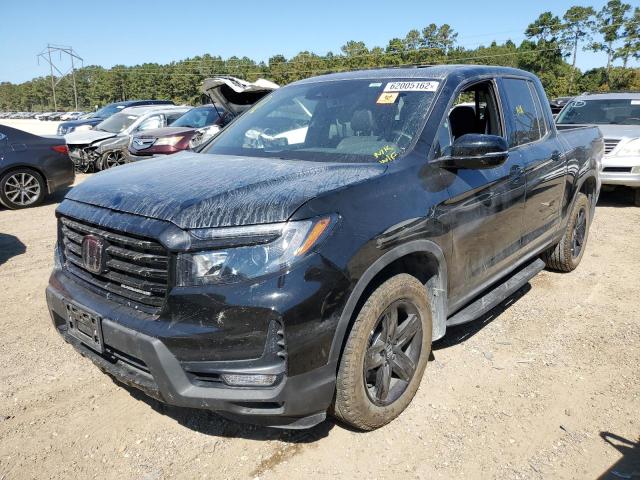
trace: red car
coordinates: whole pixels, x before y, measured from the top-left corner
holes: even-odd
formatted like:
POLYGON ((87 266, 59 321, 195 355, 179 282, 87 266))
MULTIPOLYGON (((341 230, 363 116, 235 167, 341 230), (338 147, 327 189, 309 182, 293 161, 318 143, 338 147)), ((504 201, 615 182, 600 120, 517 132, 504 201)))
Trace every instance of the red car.
POLYGON ((128 147, 129 161, 133 161, 157 155, 163 155, 175 153, 183 150, 192 149, 203 143, 213 136, 236 116, 249 108, 257 101, 279 86, 274 83, 261 79, 251 83, 232 77, 217 77, 204 80, 203 90, 211 99, 215 103, 208 105, 194 108, 179 118, 168 127, 145 131, 132 136, 128 147))

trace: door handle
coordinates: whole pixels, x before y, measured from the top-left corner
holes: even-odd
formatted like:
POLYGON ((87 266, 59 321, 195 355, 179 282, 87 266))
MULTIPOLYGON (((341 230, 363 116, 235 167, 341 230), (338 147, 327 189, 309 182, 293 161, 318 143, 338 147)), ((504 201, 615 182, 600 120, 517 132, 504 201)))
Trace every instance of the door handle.
POLYGON ((561 156, 559 152, 558 151, 554 151, 551 156, 551 160, 555 162, 559 161, 561 158, 561 156))

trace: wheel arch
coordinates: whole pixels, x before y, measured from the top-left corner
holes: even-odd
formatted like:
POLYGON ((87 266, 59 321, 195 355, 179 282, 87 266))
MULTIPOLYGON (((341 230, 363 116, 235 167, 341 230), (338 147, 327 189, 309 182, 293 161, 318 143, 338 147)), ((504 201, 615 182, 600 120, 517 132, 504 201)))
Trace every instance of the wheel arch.
POLYGON ((414 240, 398 246, 387 252, 377 259, 364 273, 357 282, 348 299, 339 320, 332 344, 329 359, 337 366, 353 323, 362 305, 373 290, 390 277, 400 273, 407 273, 417 278, 424 284, 431 308, 432 318, 432 337, 434 341, 444 336, 446 329, 447 301, 447 268, 444 255, 440 247, 431 240, 414 240))

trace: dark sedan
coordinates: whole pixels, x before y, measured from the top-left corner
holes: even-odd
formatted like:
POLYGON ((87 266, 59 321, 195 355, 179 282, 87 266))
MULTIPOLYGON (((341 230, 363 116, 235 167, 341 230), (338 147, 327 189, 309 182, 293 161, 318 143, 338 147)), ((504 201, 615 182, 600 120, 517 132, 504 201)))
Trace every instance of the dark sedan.
POLYGON ((74 180, 74 171, 73 164, 68 155, 68 151, 63 138, 42 137, 0 124, 0 203, 10 209, 20 209, 34 206, 42 202, 45 196, 72 184, 74 180))

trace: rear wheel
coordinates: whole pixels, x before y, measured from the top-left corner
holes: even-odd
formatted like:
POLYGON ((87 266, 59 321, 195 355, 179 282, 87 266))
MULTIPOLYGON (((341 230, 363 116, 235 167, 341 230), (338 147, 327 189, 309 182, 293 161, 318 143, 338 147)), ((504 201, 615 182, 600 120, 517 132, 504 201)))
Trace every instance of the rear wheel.
POLYGON ((23 168, 10 171, 0 178, 0 202, 6 207, 10 209, 20 209, 35 206, 43 201, 45 194, 45 182, 41 175, 33 170, 23 168))
POLYGON ((350 332, 341 360, 337 378, 336 397, 333 410, 335 416, 354 427, 364 430, 372 430, 388 423, 398 416, 409 404, 417 391, 427 363, 431 348, 432 330, 431 314, 424 286, 416 278, 406 274, 400 274, 391 278, 378 287, 365 302, 350 332))
POLYGON ((640 188, 635 188, 634 191, 634 202, 635 206, 640 207, 640 188))
POLYGON ((581 260, 585 250, 588 237, 588 229, 590 222, 590 207, 588 197, 580 192, 574 204, 565 232, 559 243, 554 247, 543 254, 542 258, 550 269, 562 272, 569 272, 573 270, 577 267, 581 260))

